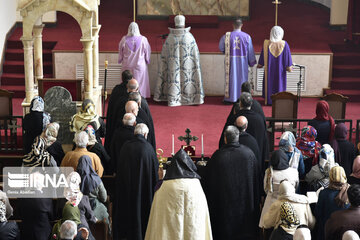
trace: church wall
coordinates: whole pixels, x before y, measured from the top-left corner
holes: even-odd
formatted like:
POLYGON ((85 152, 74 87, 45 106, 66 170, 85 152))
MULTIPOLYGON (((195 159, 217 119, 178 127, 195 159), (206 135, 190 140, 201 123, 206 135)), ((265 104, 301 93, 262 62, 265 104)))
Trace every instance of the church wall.
POLYGON ((0 57, 4 56, 3 55, 3 52, 5 45, 6 36, 11 29, 14 25, 16 21, 16 1, 1 1, 0 14, 0 57))
MULTIPOLYGON (((304 96, 315 96, 322 95, 323 89, 329 87, 329 78, 331 58, 331 54, 293 54, 292 56, 295 63, 306 66, 305 77, 306 80, 305 91, 301 93, 304 96)), ((224 55, 215 53, 211 54, 203 53, 200 57, 202 72, 204 90, 206 95, 211 96, 220 96, 224 94, 224 55)), ((54 52, 55 72, 55 78, 76 79, 76 64, 83 64, 83 57, 81 52, 54 52)), ((153 93, 156 84, 158 69, 158 64, 160 61, 160 55, 154 52, 151 56, 151 62, 149 66, 149 72, 151 92, 153 93)), ((116 52, 108 52, 104 53, 100 53, 100 63, 102 66, 105 60, 109 60, 109 65, 117 63, 118 56, 116 52)), ((120 77, 118 81, 107 81, 107 87, 110 91, 112 87, 121 82, 120 77)), ((261 92, 255 92, 255 95, 261 95, 261 92)), ((259 59, 259 53, 255 56, 259 59)), ((256 71, 255 66, 253 70, 256 71)))

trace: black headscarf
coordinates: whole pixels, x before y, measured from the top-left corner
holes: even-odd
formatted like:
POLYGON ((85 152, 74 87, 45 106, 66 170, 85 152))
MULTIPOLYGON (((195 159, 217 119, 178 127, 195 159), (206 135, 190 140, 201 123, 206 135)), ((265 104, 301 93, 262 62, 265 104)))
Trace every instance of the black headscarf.
POLYGON ((180 149, 175 155, 172 160, 170 165, 167 170, 165 176, 163 180, 168 180, 184 178, 196 178, 201 179, 201 177, 196 173, 197 169, 191 158, 188 155, 183 149, 180 149))
POLYGON ((88 195, 102 182, 100 177, 98 175, 94 170, 92 166, 92 162, 89 156, 85 155, 84 155, 79 158, 78 162, 77 171, 80 175, 81 179, 80 189, 83 194, 88 195))
POLYGON ((270 165, 272 166, 274 170, 284 170, 288 168, 289 168, 289 162, 288 157, 284 151, 282 150, 277 150, 272 153, 270 161, 270 165))

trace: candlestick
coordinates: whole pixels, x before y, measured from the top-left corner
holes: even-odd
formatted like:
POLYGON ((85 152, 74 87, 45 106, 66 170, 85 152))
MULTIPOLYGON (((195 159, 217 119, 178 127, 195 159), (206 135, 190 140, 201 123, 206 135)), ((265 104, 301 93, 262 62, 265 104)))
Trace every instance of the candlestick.
POLYGON ((174 134, 172 134, 172 156, 174 156, 174 134))
POLYGON ((136 22, 136 0, 133 0, 133 22, 136 22))
POLYGON ((201 154, 204 155, 204 146, 203 137, 203 133, 201 136, 201 142, 202 150, 201 154))
POLYGON ((277 24, 278 22, 278 5, 282 3, 277 0, 276 0, 271 3, 275 4, 275 26, 279 25, 277 24))

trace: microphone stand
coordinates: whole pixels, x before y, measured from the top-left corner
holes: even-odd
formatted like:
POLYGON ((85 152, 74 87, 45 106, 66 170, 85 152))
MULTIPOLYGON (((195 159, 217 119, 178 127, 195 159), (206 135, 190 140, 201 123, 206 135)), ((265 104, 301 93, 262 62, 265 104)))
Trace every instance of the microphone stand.
POLYGON ((103 114, 101 115, 105 116, 105 109, 107 96, 106 85, 107 79, 107 75, 108 61, 105 61, 105 66, 104 81, 103 97, 103 114))
POLYGON ((298 66, 300 69, 299 82, 298 80, 297 87, 297 92, 298 102, 300 102, 301 94, 302 77, 302 70, 304 67, 305 66, 298 65, 298 66))

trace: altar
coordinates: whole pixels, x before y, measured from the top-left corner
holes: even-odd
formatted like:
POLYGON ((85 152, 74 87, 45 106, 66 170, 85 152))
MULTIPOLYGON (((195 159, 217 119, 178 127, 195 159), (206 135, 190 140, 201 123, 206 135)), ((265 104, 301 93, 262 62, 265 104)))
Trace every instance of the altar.
POLYGON ((205 15, 203 16, 212 15, 228 17, 249 17, 249 4, 250 0, 227 0, 225 1, 211 0, 148 0, 137 0, 137 16, 164 16, 181 14, 188 15, 205 15))

